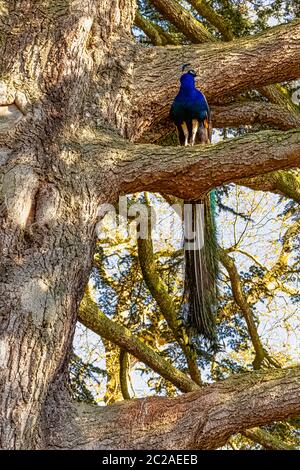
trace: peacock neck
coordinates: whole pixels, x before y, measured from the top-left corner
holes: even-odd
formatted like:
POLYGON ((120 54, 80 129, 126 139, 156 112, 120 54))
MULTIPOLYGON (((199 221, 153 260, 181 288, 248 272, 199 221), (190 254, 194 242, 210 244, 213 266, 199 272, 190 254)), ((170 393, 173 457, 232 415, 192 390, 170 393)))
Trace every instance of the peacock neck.
POLYGON ((192 94, 195 90, 195 84, 191 83, 182 83, 180 87, 180 93, 184 95, 192 94))

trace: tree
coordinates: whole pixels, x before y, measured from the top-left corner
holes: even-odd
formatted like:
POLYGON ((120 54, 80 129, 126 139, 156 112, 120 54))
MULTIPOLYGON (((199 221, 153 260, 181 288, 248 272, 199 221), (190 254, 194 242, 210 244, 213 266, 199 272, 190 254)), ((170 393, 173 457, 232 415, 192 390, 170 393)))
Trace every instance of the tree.
MULTIPOLYGON (((198 10, 204 21, 197 21, 187 10, 178 16, 180 5, 174 1, 168 2, 168 18, 194 45, 146 47, 133 40, 131 30, 136 14, 136 1, 21 0, 17 3, 3 0, 0 4, 1 58, 0 110, 1 130, 1 354, 0 390, 1 418, 1 447, 6 449, 53 448, 215 448, 223 445, 232 434, 257 426, 298 416, 300 411, 299 367, 261 371, 235 376, 207 387, 202 387, 193 351, 186 346, 181 324, 174 323, 173 306, 164 292, 164 284, 156 282, 151 247, 140 246, 143 274, 188 362, 190 376, 175 368, 121 326, 102 315, 87 292, 80 309, 80 318, 83 323, 147 364, 186 394, 175 397, 153 397, 104 408, 71 400, 66 378, 77 314, 91 270, 95 247, 99 204, 115 204, 119 196, 147 190, 186 199, 227 182, 235 182, 285 194, 299 202, 299 179, 297 173, 282 171, 298 165, 300 156, 299 113, 283 89, 272 84, 290 81, 300 76, 299 20, 268 29, 260 34, 231 41, 230 33, 216 24, 220 18, 198 10), (204 148, 180 148, 154 145, 170 128, 166 116, 177 86, 176 72, 183 62, 191 62, 199 71, 203 90, 214 109, 214 127, 225 127, 253 123, 267 124, 273 127, 204 148), (260 90, 265 99, 256 101, 241 99, 240 94, 252 89, 260 90), (227 42, 222 42, 210 27, 218 28, 227 42)), ((259 362, 267 357, 257 338, 252 318, 239 287, 238 275, 228 254, 220 251, 221 261, 228 265, 228 273, 236 287, 234 295, 248 319, 259 362)), ((145 18, 146 25, 163 44, 174 44, 176 34, 164 33, 145 18)), ((164 15, 166 3, 154 0, 152 4, 164 15)), ((209 3, 189 2, 196 9, 209 3)))

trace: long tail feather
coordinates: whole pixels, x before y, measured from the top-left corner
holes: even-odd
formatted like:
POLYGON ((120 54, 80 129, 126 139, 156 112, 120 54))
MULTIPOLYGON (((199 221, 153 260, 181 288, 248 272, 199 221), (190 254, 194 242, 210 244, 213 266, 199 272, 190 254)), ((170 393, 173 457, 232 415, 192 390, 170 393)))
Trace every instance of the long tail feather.
POLYGON ((187 311, 187 318, 189 325, 205 338, 212 346, 216 345, 216 330, 215 328, 216 318, 217 289, 216 285, 218 266, 216 252, 216 230, 214 216, 214 191, 204 196, 200 200, 188 202, 192 205, 192 222, 193 230, 198 238, 198 241, 202 240, 201 247, 194 249, 185 248, 185 277, 184 300, 187 311), (197 210, 197 204, 203 204, 203 210, 197 210))

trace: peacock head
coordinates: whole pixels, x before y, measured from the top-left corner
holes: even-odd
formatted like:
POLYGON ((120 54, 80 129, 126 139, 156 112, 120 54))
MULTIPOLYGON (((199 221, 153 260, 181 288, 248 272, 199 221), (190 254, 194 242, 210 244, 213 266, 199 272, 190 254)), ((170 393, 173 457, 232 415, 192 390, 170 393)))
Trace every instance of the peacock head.
POLYGON ((182 67, 182 74, 180 78, 181 85, 185 86, 186 87, 191 87, 195 86, 195 78, 197 75, 195 71, 191 68, 188 68, 192 65, 190 64, 184 64, 182 67))

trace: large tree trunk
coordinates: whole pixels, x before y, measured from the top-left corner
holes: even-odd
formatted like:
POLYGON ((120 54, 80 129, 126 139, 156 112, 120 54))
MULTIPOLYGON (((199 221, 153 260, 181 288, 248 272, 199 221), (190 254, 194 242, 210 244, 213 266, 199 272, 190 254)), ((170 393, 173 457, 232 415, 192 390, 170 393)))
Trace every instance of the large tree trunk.
MULTIPOLYGON (((7 449, 58 447, 88 447, 90 441, 105 439, 105 416, 111 419, 110 432, 118 427, 119 410, 124 410, 123 423, 128 419, 127 408, 118 408, 98 418, 99 409, 93 418, 93 426, 102 426, 104 432, 89 436, 89 422, 79 435, 82 440, 71 439, 78 429, 78 420, 74 425, 74 406, 69 400, 64 380, 79 305, 91 268, 99 203, 115 203, 120 192, 130 192, 144 188, 162 190, 188 197, 201 183, 203 189, 228 180, 258 174, 281 167, 294 165, 300 154, 300 132, 290 132, 284 140, 281 133, 274 134, 272 141, 278 152, 272 159, 265 150, 257 167, 244 165, 235 174, 223 173, 218 164, 227 146, 210 151, 209 181, 205 182, 200 176, 205 151, 164 150, 155 160, 156 149, 151 146, 134 146, 121 138, 140 136, 142 128, 146 129, 157 113, 142 122, 137 101, 131 100, 138 77, 133 72, 137 49, 130 39, 130 28, 134 18, 135 4, 134 0, 74 0, 58 2, 28 0, 13 2, 1 1, 1 51, 0 115, 2 119, 0 139, 1 187, 1 228, 0 235, 1 257, 0 302, 1 309, 0 382, 0 447, 7 449), (193 186, 185 184, 188 171, 192 170, 193 186), (69 433, 69 442, 61 433, 69 433), (136 122, 140 129, 135 132, 136 122), (175 176, 170 179, 168 172, 175 176)), ((294 414, 284 402, 273 412, 269 409, 266 421, 294 414)), ((219 445, 229 433, 242 428, 241 419, 224 431, 221 438, 211 440, 212 445, 219 445)), ((260 140, 248 138, 245 159, 253 157, 252 143, 257 152, 262 149, 260 140)), ((286 67, 279 79, 292 78, 299 68, 286 67)), ((251 77, 241 86, 241 76, 229 92, 236 92, 251 83, 251 77)), ((183 440, 183 445, 201 445, 206 439, 197 434, 194 441, 183 440)), ((265 83, 275 80, 272 63, 265 76, 265 83)), ((117 433, 111 444, 115 447, 125 447, 117 433)), ((171 51, 168 75, 177 58, 175 53, 171 51)), ((153 85, 146 108, 150 109, 151 99, 158 90, 153 85)), ((250 424, 255 425, 263 421, 260 413, 250 424)), ((147 445, 134 437, 130 445, 147 445)), ((164 60, 161 50, 154 58, 156 62, 164 60)), ((291 400, 295 405, 295 389, 291 386, 291 400)), ((267 50, 272 40, 268 35, 264 44, 267 50)), ((226 52, 216 50, 215 61, 219 68, 218 54, 226 52)), ((138 71, 148 52, 143 51, 138 71)), ((187 402, 183 402, 182 413, 188 412, 187 402)), ((227 156, 232 155, 233 143, 229 145, 227 156)), ((173 447, 168 436, 164 446, 173 447)), ((165 95, 165 84, 161 84, 161 96, 165 95)), ((145 94, 146 80, 139 91, 145 94)), ((251 39, 252 54, 257 52, 251 39)), ((290 34, 296 36, 295 25, 290 34)), ((272 133, 260 137, 272 138, 272 133)), ((134 428, 136 416, 130 422, 134 428)), ((294 409, 299 412, 298 400, 294 409)))
POLYGON ((122 27, 132 24, 133 6, 128 2, 124 5, 109 0, 100 2, 100 10, 95 9, 98 2, 85 2, 84 10, 81 2, 48 2, 34 2, 8 2, 6 14, 11 23, 7 23, 1 52, 3 77, 8 77, 1 82, 1 108, 16 115, 16 126, 3 136, 3 147, 1 153, 1 172, 2 176, 0 245, 1 249, 1 370, 0 374, 1 448, 35 448, 43 441, 41 417, 49 388, 64 371, 72 341, 78 306, 90 271, 94 245, 98 206, 100 202, 111 202, 117 197, 114 188, 105 183, 99 173, 97 190, 92 186, 88 173, 88 163, 73 143, 79 135, 79 125, 87 134, 96 119, 113 124, 118 122, 120 130, 124 130, 123 113, 126 101, 122 87, 112 87, 110 83, 118 77, 122 81, 123 71, 117 73, 124 50, 113 42, 129 32, 122 27), (111 63, 112 47, 120 52, 115 56, 115 63, 111 63), (96 16, 102 20, 102 30, 96 27, 96 16), (97 50, 89 43, 98 40, 97 50), (95 86, 101 92, 94 98, 95 86))

